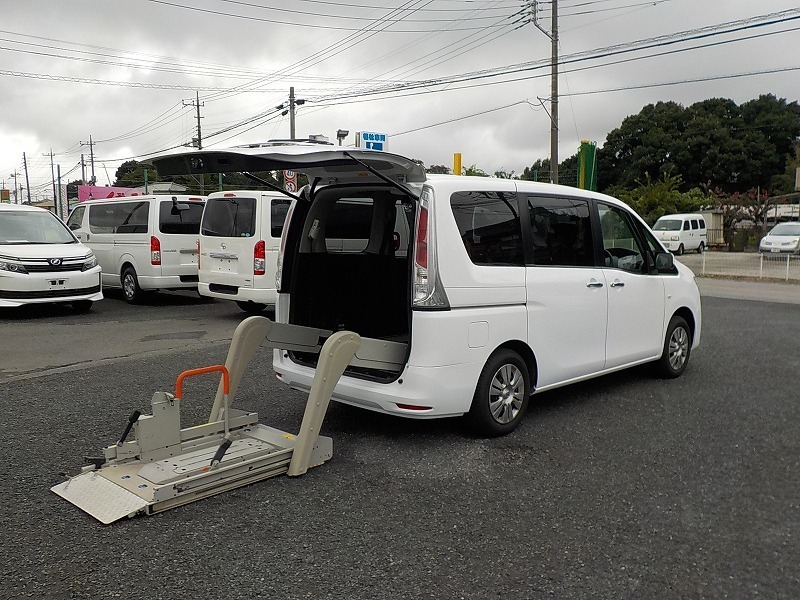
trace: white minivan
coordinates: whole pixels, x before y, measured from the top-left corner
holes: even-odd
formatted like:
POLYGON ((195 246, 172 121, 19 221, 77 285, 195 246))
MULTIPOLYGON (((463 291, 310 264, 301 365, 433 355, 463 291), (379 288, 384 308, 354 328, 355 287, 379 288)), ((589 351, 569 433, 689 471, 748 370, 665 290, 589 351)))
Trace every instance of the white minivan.
POLYGON ((197 248, 198 236, 205 198, 197 196, 151 195, 86 201, 74 208, 68 217, 67 225, 81 241, 93 250, 101 267, 104 286, 121 288, 125 299, 131 303, 139 303, 145 299, 147 293, 160 290, 198 289, 197 248))
MULTIPOLYGON (((229 170, 256 171, 288 169, 305 173, 311 183, 300 192, 285 225, 278 274, 276 321, 318 328, 321 336, 345 329, 380 341, 381 355, 371 366, 349 366, 331 396, 341 402, 388 414, 419 418, 465 416, 481 435, 505 435, 519 424, 533 394, 644 363, 653 363, 663 377, 681 376, 701 336, 701 303, 692 272, 672 258, 641 219, 620 201, 606 195, 549 184, 497 178, 427 175, 420 164, 401 156, 375 151, 329 147, 282 146, 274 143, 256 147, 189 153, 155 160, 160 173, 212 173, 229 170), (340 231, 355 201, 371 207, 371 216, 353 236, 369 240, 360 252, 341 251, 325 242, 330 232, 340 231), (410 233, 405 248, 396 247, 397 220, 406 219, 410 233)), ((319 356, 276 349, 273 366, 279 378, 298 390, 309 390, 319 356)))
POLYGON ((666 249, 679 256, 686 251, 695 251, 701 254, 708 245, 707 236, 707 229, 705 221, 701 214, 672 214, 663 216, 657 220, 653 227, 654 232, 666 249))
POLYGON ((32 206, 11 204, 0 204, 0 307, 16 307, 26 304, 49 303, 70 303, 77 312, 88 312, 93 303, 103 298, 100 277, 100 268, 92 251, 78 241, 61 220, 48 210, 32 206))
POLYGON ((274 306, 276 301, 275 275, 280 239, 285 219, 292 200, 281 193, 250 190, 238 190, 212 193, 207 198, 200 229, 199 252, 199 275, 198 292, 204 296, 232 300, 245 312, 260 313, 268 306, 274 306))

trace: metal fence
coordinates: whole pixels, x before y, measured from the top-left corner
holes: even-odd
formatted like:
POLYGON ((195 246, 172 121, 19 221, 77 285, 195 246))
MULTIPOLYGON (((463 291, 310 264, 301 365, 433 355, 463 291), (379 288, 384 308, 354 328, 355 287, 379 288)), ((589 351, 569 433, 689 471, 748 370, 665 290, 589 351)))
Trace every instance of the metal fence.
POLYGON ((740 277, 752 279, 776 280, 800 282, 800 255, 786 254, 762 254, 749 252, 722 252, 711 251, 701 254, 687 254, 675 258, 694 271, 695 275, 702 276, 719 276, 740 277))

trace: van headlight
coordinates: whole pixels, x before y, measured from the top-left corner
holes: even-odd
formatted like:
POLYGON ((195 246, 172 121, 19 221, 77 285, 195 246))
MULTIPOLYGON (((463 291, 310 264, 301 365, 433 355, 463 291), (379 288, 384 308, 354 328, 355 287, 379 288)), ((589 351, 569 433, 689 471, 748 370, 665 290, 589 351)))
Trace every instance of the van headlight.
POLYGON ((98 263, 96 258, 92 253, 82 265, 82 271, 86 271, 91 269, 95 267, 98 263))
POLYGON ((5 260, 0 260, 0 270, 10 272, 23 274, 27 274, 28 272, 22 264, 5 260))
POLYGON ((671 236, 670 239, 672 241, 679 241, 680 239, 680 237, 678 236, 671 236))

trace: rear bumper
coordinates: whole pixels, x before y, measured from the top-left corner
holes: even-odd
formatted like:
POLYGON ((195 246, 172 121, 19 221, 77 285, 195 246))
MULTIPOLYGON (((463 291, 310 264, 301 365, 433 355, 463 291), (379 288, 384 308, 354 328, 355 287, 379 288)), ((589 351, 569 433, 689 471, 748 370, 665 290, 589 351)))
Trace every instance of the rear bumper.
POLYGON ((192 289, 197 289, 198 284, 197 281, 182 281, 181 277, 187 278, 196 277, 197 273, 195 270, 188 271, 182 275, 162 276, 144 276, 138 275, 137 277, 140 287, 144 290, 157 290, 192 289))
POLYGON ((203 296, 221 299, 232 300, 240 302, 251 302, 269 305, 275 305, 277 298, 277 293, 275 289, 263 288, 239 287, 229 282, 214 282, 200 281, 198 284, 198 293, 203 296))

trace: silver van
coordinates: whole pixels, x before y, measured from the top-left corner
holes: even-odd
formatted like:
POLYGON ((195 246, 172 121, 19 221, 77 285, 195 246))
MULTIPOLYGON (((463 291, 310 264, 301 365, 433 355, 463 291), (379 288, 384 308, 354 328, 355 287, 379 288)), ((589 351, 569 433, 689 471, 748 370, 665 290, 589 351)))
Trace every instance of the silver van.
POLYGON ((200 222, 205 201, 205 197, 182 195, 151 195, 86 201, 74 208, 68 217, 67 225, 80 241, 92 249, 102 269, 103 286, 122 288, 124 299, 131 303, 141 303, 148 293, 160 290, 198 289, 197 247, 200 222))

